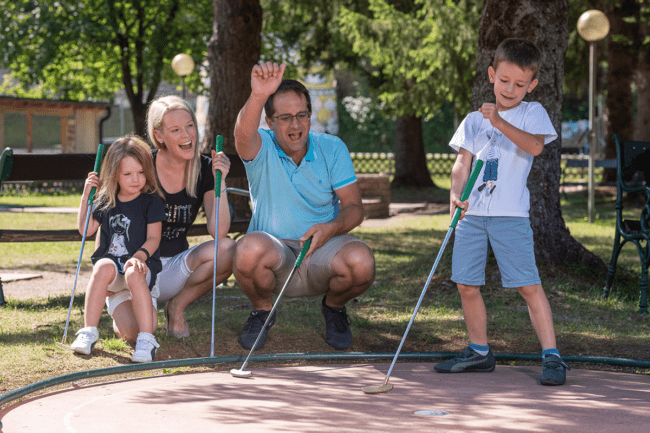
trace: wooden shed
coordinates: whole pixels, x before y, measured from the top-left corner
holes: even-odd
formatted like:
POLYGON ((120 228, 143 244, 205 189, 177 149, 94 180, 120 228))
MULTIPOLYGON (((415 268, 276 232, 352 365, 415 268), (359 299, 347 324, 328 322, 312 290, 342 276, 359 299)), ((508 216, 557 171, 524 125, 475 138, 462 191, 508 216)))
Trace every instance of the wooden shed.
MULTIPOLYGON (((34 144, 33 134, 35 117, 44 115, 60 117, 60 126, 58 133, 60 137, 60 146, 51 149, 39 150, 44 152, 65 153, 94 153, 103 135, 102 124, 110 115, 111 103, 93 102, 81 102, 75 101, 20 98, 0 95, 0 151, 7 147, 5 138, 5 118, 8 113, 18 113, 26 115, 26 139, 23 147, 14 147, 14 151, 32 153, 36 151, 34 144)), ((53 135, 58 131, 51 131, 53 135)))

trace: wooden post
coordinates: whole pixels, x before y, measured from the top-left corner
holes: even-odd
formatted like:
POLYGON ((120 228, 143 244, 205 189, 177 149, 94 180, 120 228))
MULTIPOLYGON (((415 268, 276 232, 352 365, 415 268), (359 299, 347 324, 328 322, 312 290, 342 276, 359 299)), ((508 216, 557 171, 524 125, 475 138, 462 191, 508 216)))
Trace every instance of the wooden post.
POLYGON ((0 150, 4 150, 5 146, 4 137, 4 112, 0 110, 0 150))
POLYGON ((68 153, 67 144, 67 126, 68 128, 67 118, 65 115, 61 115, 61 152, 64 153, 68 153))
POLYGON ((32 153, 33 149, 32 128, 33 119, 33 115, 30 111, 27 114, 27 142, 26 144, 28 153, 32 153))

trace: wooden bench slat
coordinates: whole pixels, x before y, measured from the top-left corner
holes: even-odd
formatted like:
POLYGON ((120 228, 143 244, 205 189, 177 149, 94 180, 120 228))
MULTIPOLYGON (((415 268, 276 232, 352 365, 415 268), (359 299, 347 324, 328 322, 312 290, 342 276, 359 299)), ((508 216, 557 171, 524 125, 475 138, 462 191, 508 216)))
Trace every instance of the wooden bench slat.
MULTIPOLYGON (((82 236, 78 231, 73 229, 67 230, 22 230, 0 229, 0 243, 13 242, 59 242, 82 241, 82 236)), ((231 222, 229 233, 244 233, 248 230, 249 220, 235 220, 231 222)), ((194 224, 188 231, 188 236, 197 236, 208 235, 207 224, 194 224)))
MULTIPOLYGON (((566 163, 565 167, 584 168, 588 167, 588 159, 566 159, 566 163)), ((606 159, 604 160, 594 160, 594 166, 597 167, 608 168, 612 168, 617 169, 616 163, 616 159, 606 159)))

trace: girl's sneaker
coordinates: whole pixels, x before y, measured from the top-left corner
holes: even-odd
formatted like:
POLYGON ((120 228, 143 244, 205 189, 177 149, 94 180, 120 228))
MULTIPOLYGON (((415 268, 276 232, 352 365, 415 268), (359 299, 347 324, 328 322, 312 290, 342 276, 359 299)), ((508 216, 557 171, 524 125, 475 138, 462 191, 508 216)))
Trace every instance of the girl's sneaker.
POLYGON ((76 333, 77 337, 70 347, 74 351, 86 355, 90 355, 90 354, 98 340, 98 331, 96 327, 86 327, 81 329, 76 333))
POLYGON ((132 357, 132 362, 151 362, 155 357, 156 349, 160 347, 156 340, 154 335, 149 333, 141 332, 138 335, 136 343, 135 351, 132 357))

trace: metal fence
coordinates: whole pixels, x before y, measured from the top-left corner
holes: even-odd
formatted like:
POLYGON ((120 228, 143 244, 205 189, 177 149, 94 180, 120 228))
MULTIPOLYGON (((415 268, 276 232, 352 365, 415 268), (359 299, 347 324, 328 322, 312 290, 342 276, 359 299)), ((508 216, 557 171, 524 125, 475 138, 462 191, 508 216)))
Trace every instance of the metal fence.
MULTIPOLYGON (((351 153, 352 160, 357 174, 367 174, 382 173, 391 175, 395 173, 394 153, 351 153)), ((450 175, 456 156, 455 154, 441 154, 437 153, 433 154, 426 154, 427 166, 432 177, 443 176, 450 175)))
MULTIPOLYGON (((357 174, 376 174, 381 173, 390 175, 394 174, 395 166, 393 153, 351 153, 352 160, 357 174)), ((450 176, 452 168, 457 154, 437 154, 426 154, 427 166, 432 177, 450 176)), ((566 167, 566 161, 575 159, 577 160, 585 158, 583 156, 575 155, 561 155, 561 176, 560 183, 587 183, 588 171, 587 167, 566 167)), ((604 168, 597 166, 594 170, 594 178, 595 182, 601 182, 603 178, 604 168)))

